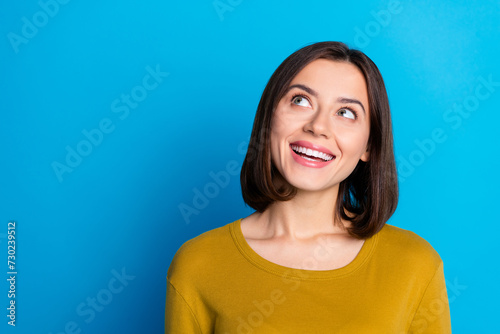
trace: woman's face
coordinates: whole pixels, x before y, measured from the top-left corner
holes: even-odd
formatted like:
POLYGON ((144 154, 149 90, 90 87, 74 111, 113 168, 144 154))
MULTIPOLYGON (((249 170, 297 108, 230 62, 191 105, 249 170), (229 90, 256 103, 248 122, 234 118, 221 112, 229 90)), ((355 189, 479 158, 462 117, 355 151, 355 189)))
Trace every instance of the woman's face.
POLYGON ((301 190, 318 191, 338 188, 338 184, 350 175, 359 161, 368 161, 367 145, 369 137, 369 110, 367 89, 365 79, 357 67, 349 63, 322 59, 317 59, 302 69, 292 81, 284 96, 280 101, 274 113, 271 126, 271 151, 273 163, 288 183, 301 190))

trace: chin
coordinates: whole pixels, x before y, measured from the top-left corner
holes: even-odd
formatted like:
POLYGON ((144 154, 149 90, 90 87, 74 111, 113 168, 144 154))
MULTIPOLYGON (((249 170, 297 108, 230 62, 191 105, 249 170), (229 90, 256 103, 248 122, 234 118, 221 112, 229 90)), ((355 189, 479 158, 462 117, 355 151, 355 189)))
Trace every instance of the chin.
POLYGON ((293 186, 299 191, 318 192, 327 190, 331 188, 338 188, 338 184, 326 184, 323 182, 311 182, 313 181, 305 182, 304 181, 304 180, 297 181, 299 180, 290 180, 289 183, 293 186))

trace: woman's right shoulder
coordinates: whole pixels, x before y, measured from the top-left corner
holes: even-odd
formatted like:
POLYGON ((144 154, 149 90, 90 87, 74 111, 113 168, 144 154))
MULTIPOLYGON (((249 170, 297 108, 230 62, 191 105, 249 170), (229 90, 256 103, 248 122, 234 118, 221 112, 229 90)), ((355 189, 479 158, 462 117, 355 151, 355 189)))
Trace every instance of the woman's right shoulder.
POLYGON ((219 258, 230 248, 233 243, 230 232, 230 225, 236 222, 232 222, 225 225, 207 231, 195 237, 184 242, 178 249, 174 255, 168 270, 167 277, 170 280, 176 277, 188 277, 208 266, 213 265, 214 260, 219 258))

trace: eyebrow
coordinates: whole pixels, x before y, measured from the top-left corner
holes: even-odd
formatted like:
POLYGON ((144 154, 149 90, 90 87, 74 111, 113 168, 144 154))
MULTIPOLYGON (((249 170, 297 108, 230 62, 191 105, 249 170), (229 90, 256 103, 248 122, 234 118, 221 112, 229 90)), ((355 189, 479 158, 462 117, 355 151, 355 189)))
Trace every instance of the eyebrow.
MULTIPOLYGON (((317 98, 318 97, 318 93, 316 91, 309 87, 305 85, 301 84, 296 84, 289 86, 287 90, 285 92, 285 96, 291 89, 296 88, 298 88, 303 90, 317 98)), ((345 97, 338 97, 337 102, 341 103, 345 103, 358 104, 362 109, 365 114, 367 114, 363 105, 359 100, 345 97)))

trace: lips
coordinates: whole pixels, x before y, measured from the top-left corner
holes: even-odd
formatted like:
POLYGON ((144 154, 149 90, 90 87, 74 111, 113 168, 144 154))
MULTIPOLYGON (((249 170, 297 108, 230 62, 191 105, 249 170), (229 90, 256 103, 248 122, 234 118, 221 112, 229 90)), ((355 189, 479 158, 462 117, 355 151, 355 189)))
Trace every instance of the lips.
POLYGON ((295 161, 305 166, 309 167, 320 168, 325 166, 335 159, 336 156, 329 150, 327 148, 305 141, 297 141, 290 144, 290 148, 292 152, 292 155, 295 161))

